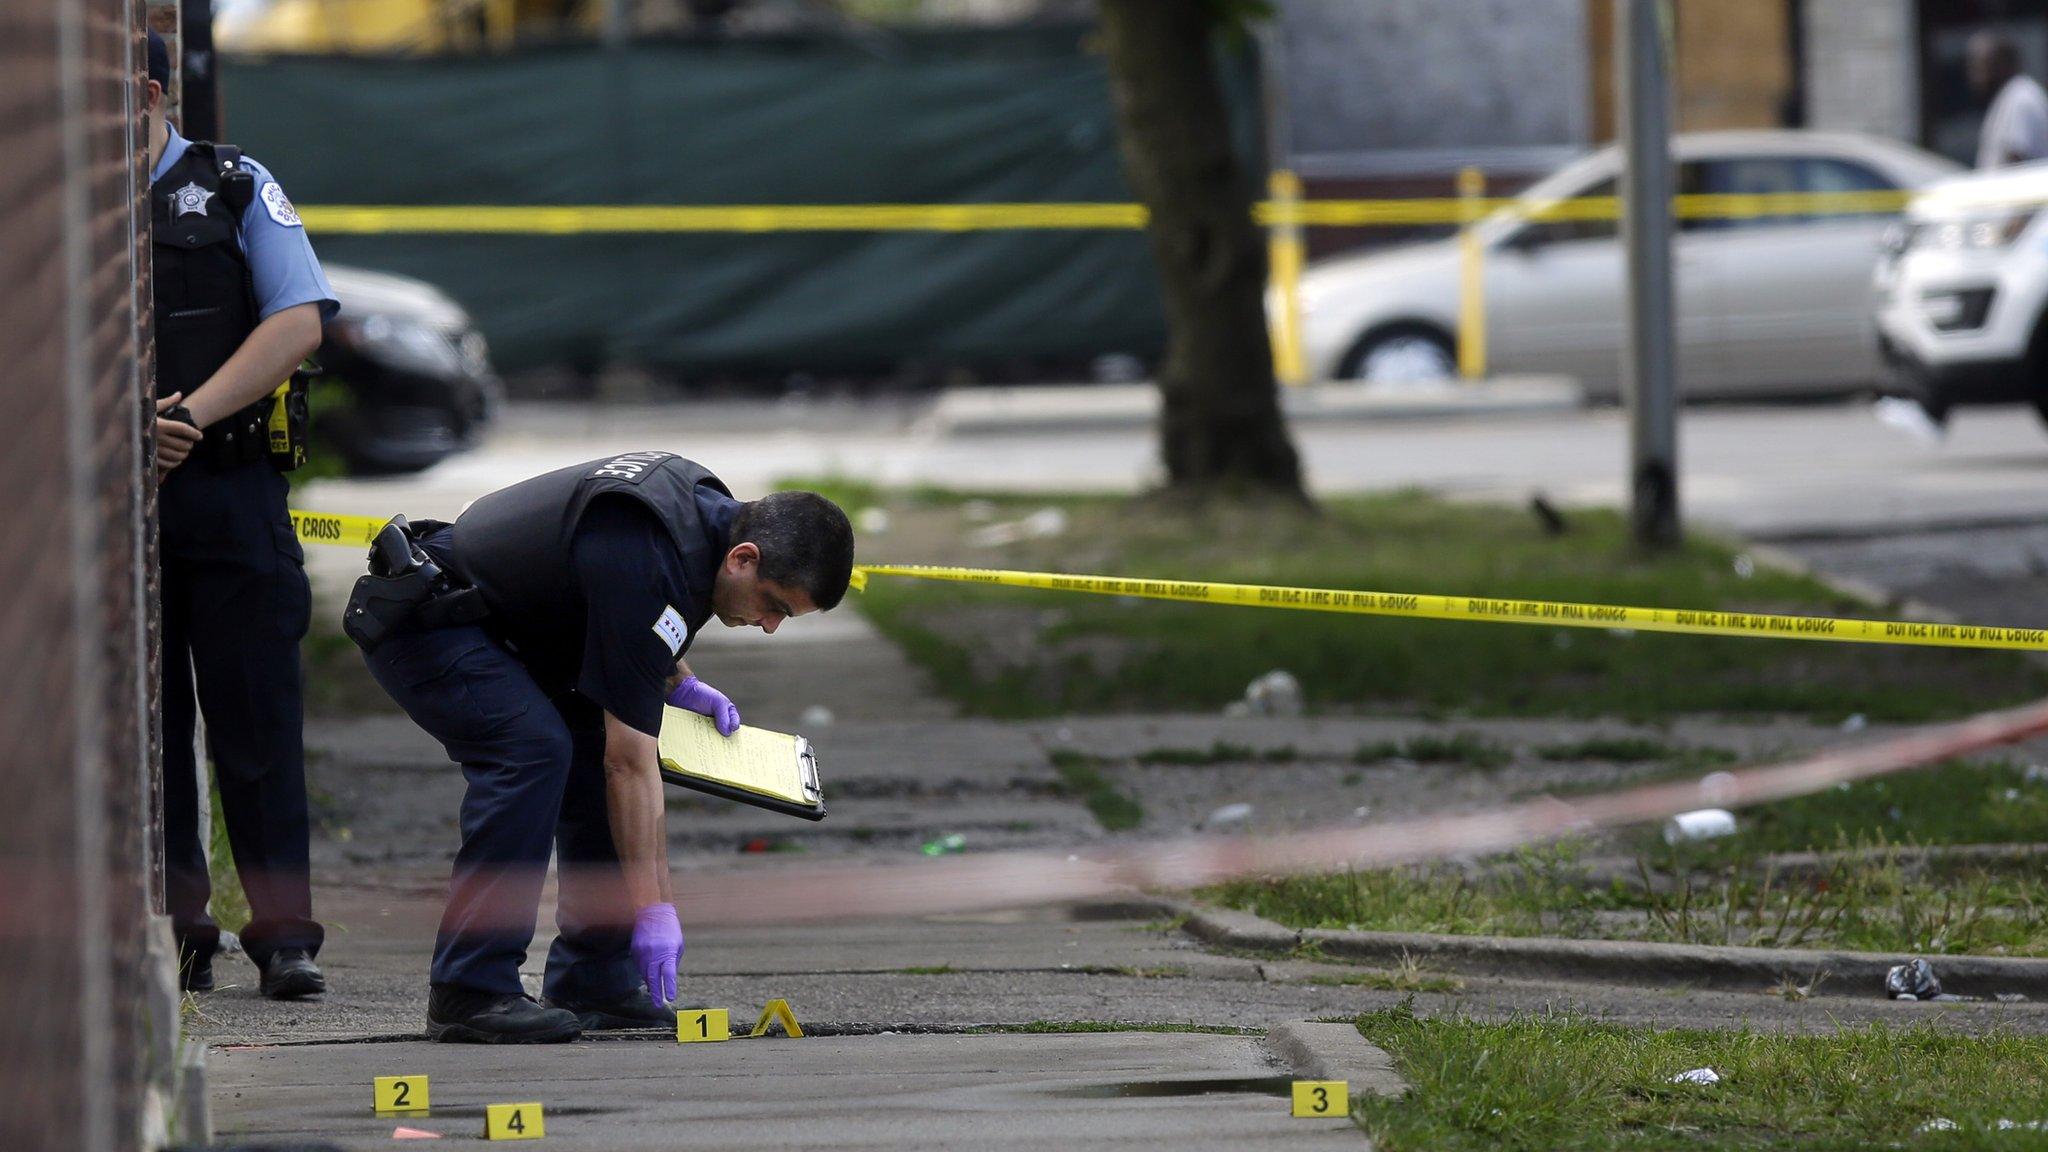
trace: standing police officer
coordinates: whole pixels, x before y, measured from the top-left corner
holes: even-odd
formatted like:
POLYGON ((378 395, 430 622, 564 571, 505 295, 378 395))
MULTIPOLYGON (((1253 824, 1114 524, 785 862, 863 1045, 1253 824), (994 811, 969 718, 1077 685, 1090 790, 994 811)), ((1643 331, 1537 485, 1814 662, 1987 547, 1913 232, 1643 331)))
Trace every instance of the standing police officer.
MULTIPOLYGON (((844 512, 814 492, 780 492, 743 504, 708 469, 668 452, 632 452, 542 475, 480 498, 452 525, 415 525, 417 555, 446 576, 436 596, 423 595, 390 632, 373 641, 352 625, 376 681, 462 765, 468 786, 460 813, 461 842, 433 959, 427 1020, 430 1038, 450 1042, 525 1043, 573 1041, 584 1029, 675 1025, 676 966, 685 943, 672 896, 657 741, 665 702, 711 717, 728 737, 741 725, 733 701, 692 674, 682 655, 709 619, 774 632, 785 619, 836 606, 850 583, 853 536, 844 512), (544 1007, 526 997, 518 974, 532 936, 551 847, 559 876, 558 935, 547 958, 544 1007)), ((382 577, 364 576, 348 612, 354 618, 382 577)))
POLYGON ((167 897, 180 950, 181 983, 188 990, 210 990, 219 932, 206 910, 210 894, 194 754, 195 704, 203 712, 228 838, 252 915, 241 937, 267 996, 281 1000, 325 991, 325 979, 314 961, 324 935, 311 910, 299 654, 311 607, 303 557, 287 513, 287 482, 271 461, 270 416, 285 398, 271 396, 320 342, 322 322, 339 309, 291 203, 268 172, 230 147, 184 140, 163 115, 170 70, 165 43, 149 34, 147 97, 158 410, 154 427, 159 481, 167 897))

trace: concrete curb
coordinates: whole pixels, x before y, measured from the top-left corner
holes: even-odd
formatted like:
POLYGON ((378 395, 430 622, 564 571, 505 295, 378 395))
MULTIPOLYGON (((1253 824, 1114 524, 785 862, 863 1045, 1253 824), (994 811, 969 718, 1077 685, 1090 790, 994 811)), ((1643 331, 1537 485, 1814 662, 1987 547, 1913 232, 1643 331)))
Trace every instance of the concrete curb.
POLYGON ((1266 1045, 1291 1068, 1297 1079, 1347 1081, 1350 1094, 1397 1097, 1406 1093, 1410 1086, 1397 1072, 1388 1053, 1365 1040, 1354 1024, 1293 1021, 1274 1026, 1266 1035, 1266 1045))
MULTIPOLYGON (((1211 945, 1281 955, 1311 945, 1326 956, 1383 965, 1416 964, 1435 971, 1535 980, 1587 980, 1610 984, 1763 992, 1786 986, 1805 987, 1810 995, 1881 999, 1887 971, 1908 956, 1852 952, 1604 941, 1317 930, 1294 931, 1239 910, 1196 908, 1190 910, 1183 930, 1211 945)), ((1977 999, 2017 993, 2031 1000, 2048 1000, 2048 960, 2000 957, 1928 956, 1946 992, 1977 999)))
POLYGON ((1292 951, 1301 944, 1300 934, 1283 926, 1238 910, 1190 907, 1185 910, 1184 932, 1210 945, 1247 951, 1283 954, 1292 951))
MULTIPOLYGON (((958 436, 1044 431, 1118 430, 1151 426, 1157 419, 1161 398, 1153 383, 952 388, 941 391, 916 427, 926 434, 958 436)), ((1521 413, 1569 412, 1584 406, 1583 388, 1562 377, 1520 377, 1392 391, 1351 383, 1328 383, 1281 391, 1283 412, 1290 423, 1450 418, 1521 413)))
POLYGON ((1952 624, 1961 622, 1961 618, 1946 609, 1909 597, 1902 597, 1874 583, 1859 578, 1836 575, 1815 567, 1786 548, 1754 541, 1731 540, 1727 545, 1739 551, 1746 551, 1756 564, 1785 574, 1812 579, 1834 592, 1891 612, 1908 621, 1952 624))
MULTIPOLYGON (((1838 576, 1815 567, 1785 547, 1753 541, 1734 545, 1746 549, 1756 563, 1783 572, 1813 579, 1835 592, 1875 605, 1907 621, 1948 624, 1963 623, 1962 618, 1954 612, 1915 598, 1900 596, 1876 584, 1859 578, 1838 576)), ((2021 653, 2023 659, 2038 666, 2048 666, 2048 652, 2026 651, 2021 653)))
POLYGON ((1127 896, 1084 901, 1067 906, 1067 914, 1073 921, 1109 921, 1167 919, 1188 915, 1192 910, 1190 906, 1178 901, 1147 895, 1127 896))

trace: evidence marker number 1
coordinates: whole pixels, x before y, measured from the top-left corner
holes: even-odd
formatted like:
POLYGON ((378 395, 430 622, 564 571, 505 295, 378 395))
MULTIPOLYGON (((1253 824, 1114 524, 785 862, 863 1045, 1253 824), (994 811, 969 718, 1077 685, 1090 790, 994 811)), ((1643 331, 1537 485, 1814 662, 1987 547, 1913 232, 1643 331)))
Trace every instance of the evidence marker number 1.
POLYGON ((731 1038, 731 1032, 728 1009, 696 1009, 677 1012, 677 1039, 678 1043, 727 1041, 731 1038))

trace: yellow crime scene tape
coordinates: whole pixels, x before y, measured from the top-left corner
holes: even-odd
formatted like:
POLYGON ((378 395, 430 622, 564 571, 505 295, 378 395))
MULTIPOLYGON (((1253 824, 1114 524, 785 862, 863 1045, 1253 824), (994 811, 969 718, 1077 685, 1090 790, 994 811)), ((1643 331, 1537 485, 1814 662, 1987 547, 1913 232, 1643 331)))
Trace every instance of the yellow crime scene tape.
POLYGON ((388 518, 295 510, 289 512, 296 535, 304 543, 341 545, 367 548, 373 541, 377 532, 388 522, 388 518))
POLYGON ((1410 618, 1844 642, 2048 651, 2048 630, 1622 606, 1496 598, 1287 587, 932 566, 868 565, 857 570, 856 587, 863 587, 869 577, 884 576, 1200 603, 1410 618))
MULTIPOLYGON (((310 230, 333 234, 489 234, 556 235, 639 233, 758 233, 826 231, 955 232, 1010 230, 1128 230, 1145 228, 1149 214, 1142 204, 1115 202, 1028 203, 749 205, 304 205, 297 210, 310 230)), ((1264 201, 1254 207, 1255 220, 1265 226, 1463 225, 1500 210, 1534 221, 1619 219, 1623 207, 1617 197, 1593 197, 1532 203, 1519 198, 1445 198, 1264 201)), ((1674 213, 1684 219, 1889 214, 1902 210, 1911 194, 1901 191, 1838 193, 1690 194, 1673 197, 1674 213)))
MULTIPOLYGON (((1637 607, 1484 597, 1326 589, 917 565, 862 565, 854 571, 854 588, 863 590, 871 577, 881 576, 1222 605, 1409 618, 1820 641, 2036 651, 2048 651, 2048 629, 1852 619, 1703 610, 1637 607)), ((290 515, 301 542, 368 547, 385 518, 293 510, 290 515)))

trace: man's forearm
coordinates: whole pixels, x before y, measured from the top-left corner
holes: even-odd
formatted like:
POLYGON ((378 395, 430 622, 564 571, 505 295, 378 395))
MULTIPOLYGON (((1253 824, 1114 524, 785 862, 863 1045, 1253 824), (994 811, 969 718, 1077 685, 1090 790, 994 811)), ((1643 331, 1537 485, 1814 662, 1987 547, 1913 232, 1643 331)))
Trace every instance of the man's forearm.
POLYGON ((306 303, 282 310, 263 320, 219 370, 186 398, 185 405, 203 430, 274 391, 320 343, 321 329, 318 303, 306 303))
POLYGON ((644 755, 617 762, 607 757, 605 768, 608 816, 627 891, 635 909, 673 901, 666 852, 665 815, 661 780, 651 740, 644 755))

